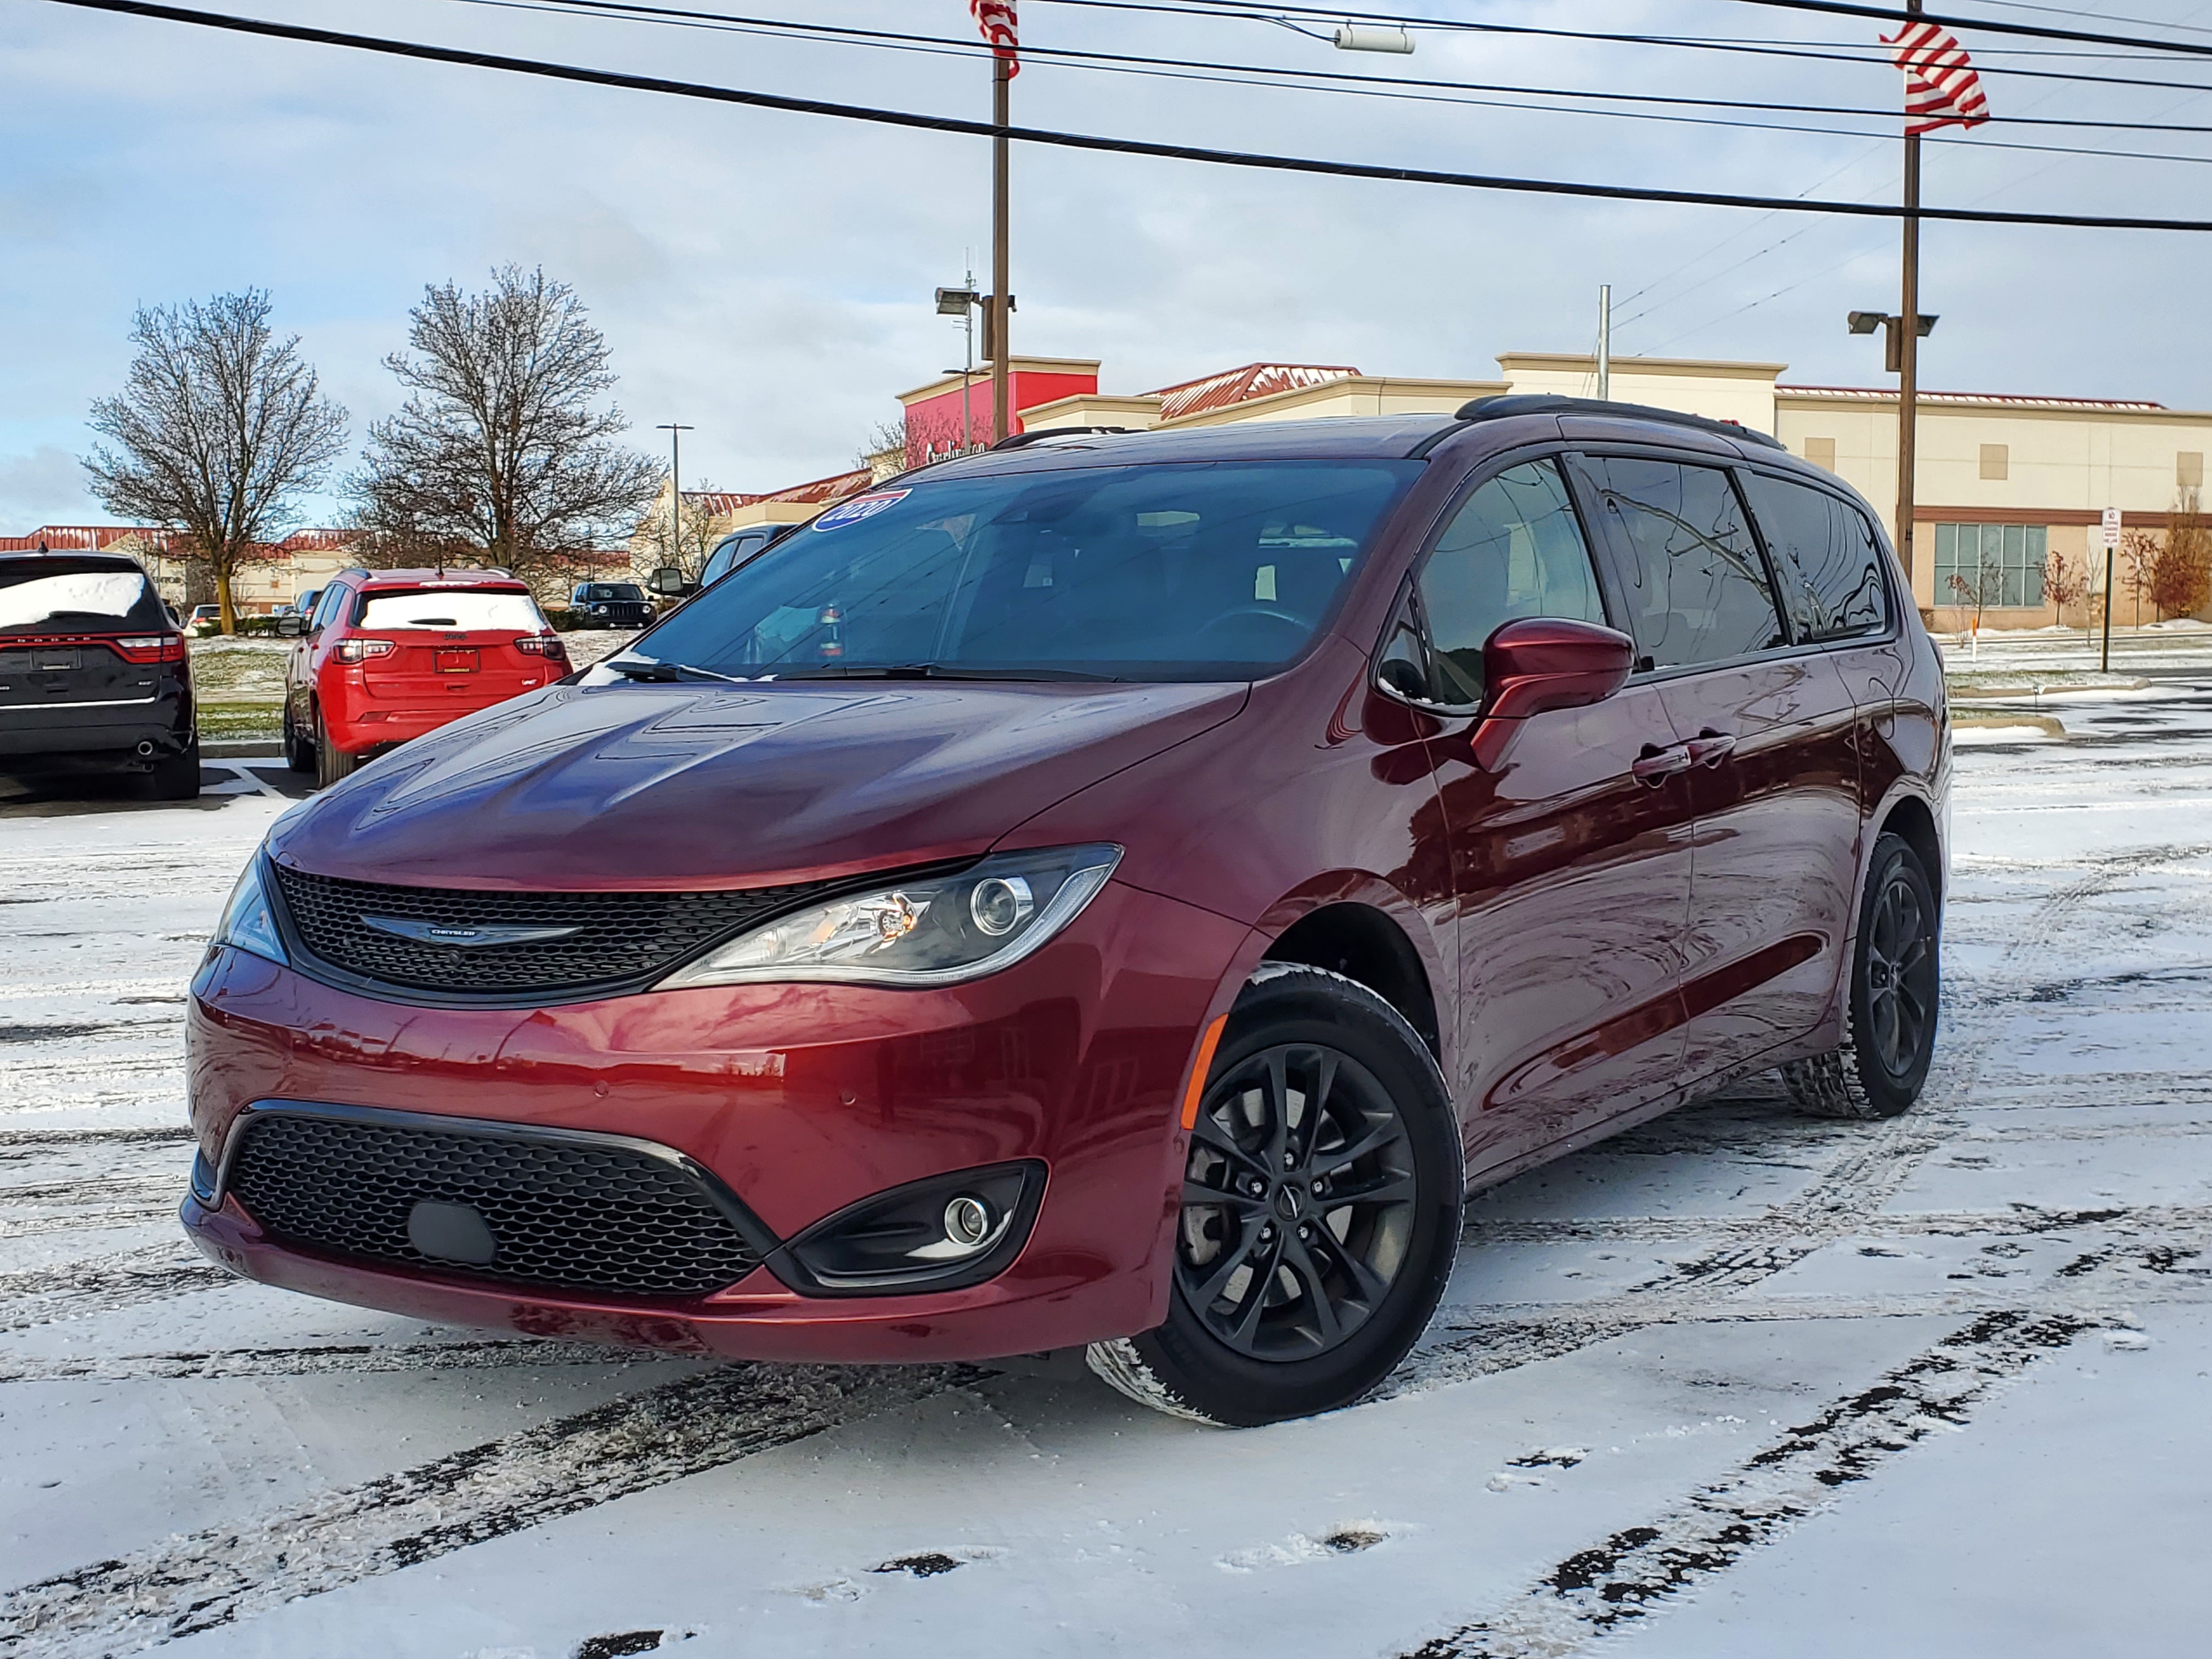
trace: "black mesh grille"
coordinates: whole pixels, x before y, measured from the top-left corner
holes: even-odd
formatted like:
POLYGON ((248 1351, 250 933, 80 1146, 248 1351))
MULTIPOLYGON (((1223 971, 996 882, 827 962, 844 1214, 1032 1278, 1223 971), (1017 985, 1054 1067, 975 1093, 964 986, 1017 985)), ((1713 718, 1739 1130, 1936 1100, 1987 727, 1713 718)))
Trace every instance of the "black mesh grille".
POLYGON ((666 1161, 636 1150, 306 1116, 271 1115, 250 1121, 232 1166, 229 1189, 263 1227, 281 1241, 372 1262, 427 1267, 443 1273, 581 1291, 665 1297, 695 1297, 732 1285, 757 1266, 758 1255, 696 1177, 666 1161), (410 1241, 410 1213, 422 1200, 472 1207, 483 1218, 497 1247, 489 1265, 467 1265, 427 1256, 410 1241))
POLYGON ((278 864, 275 868, 283 904, 307 954, 342 971, 367 980, 455 994, 492 997, 576 993, 639 985, 675 968, 705 945, 755 920, 823 890, 827 883, 709 892, 505 892, 390 885, 312 875, 278 864), (464 948, 412 941, 366 925, 367 915, 458 927, 498 926, 576 929, 557 939, 464 948))

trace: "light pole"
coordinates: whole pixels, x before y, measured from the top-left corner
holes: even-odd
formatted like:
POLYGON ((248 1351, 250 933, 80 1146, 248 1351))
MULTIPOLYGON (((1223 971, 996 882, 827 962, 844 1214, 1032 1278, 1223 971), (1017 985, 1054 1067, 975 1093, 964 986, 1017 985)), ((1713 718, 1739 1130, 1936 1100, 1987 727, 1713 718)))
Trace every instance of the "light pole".
MULTIPOLYGON (((1904 316, 1856 309, 1847 313, 1847 325, 1853 335, 1871 335, 1879 329, 1885 332, 1885 369, 1899 376, 1899 491, 1895 540, 1908 579, 1914 574, 1913 544, 1914 453, 1917 444, 1917 341, 1930 335, 1939 318, 1934 313, 1917 313, 1916 326, 1906 329, 1904 316)), ((1917 138, 1908 139, 1911 177, 1917 190, 1917 138)), ((1909 265, 1910 302, 1917 311, 1917 266, 1909 265)), ((1917 219, 1907 219, 1910 246, 1917 251, 1917 219)))
POLYGON ((939 288, 935 292, 938 314, 962 317, 965 338, 963 368, 960 370, 963 392, 963 453, 973 448, 970 386, 975 362, 974 311, 983 297, 975 291, 972 270, 961 288, 939 288))
POLYGON ((669 430, 672 434, 672 484, 670 553, 671 562, 682 568, 680 504, 680 434, 683 430, 696 429, 692 426, 672 422, 659 424, 656 428, 669 430))

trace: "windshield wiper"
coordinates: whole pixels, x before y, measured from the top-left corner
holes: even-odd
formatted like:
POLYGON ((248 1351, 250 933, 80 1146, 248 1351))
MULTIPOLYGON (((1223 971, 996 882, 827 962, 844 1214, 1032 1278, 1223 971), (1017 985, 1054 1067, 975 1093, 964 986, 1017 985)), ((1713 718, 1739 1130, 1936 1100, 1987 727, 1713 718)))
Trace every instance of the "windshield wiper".
POLYGON ((823 665, 775 674, 775 678, 785 680, 832 678, 917 679, 961 681, 1063 681, 1102 682, 1115 678, 1076 671, 1047 668, 994 668, 925 662, 888 665, 823 665))
POLYGON ((691 680, 730 684, 746 684, 741 678, 724 675, 679 663, 637 658, 616 657, 605 659, 604 665, 631 680, 655 683, 673 683, 691 680))

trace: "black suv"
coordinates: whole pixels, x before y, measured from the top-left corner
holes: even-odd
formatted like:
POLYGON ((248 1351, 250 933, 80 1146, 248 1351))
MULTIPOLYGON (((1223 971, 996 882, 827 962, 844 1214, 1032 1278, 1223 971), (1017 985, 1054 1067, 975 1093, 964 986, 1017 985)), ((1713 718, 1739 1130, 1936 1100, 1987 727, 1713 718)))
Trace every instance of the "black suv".
POLYGON ((136 561, 115 554, 0 554, 0 770, 110 769, 147 774, 157 799, 190 799, 198 793, 199 757, 188 657, 178 624, 136 561))
POLYGON ((639 584, 622 580, 618 582, 587 582, 576 584, 570 599, 569 617, 576 626, 604 629, 642 628, 655 620, 656 610, 639 584))

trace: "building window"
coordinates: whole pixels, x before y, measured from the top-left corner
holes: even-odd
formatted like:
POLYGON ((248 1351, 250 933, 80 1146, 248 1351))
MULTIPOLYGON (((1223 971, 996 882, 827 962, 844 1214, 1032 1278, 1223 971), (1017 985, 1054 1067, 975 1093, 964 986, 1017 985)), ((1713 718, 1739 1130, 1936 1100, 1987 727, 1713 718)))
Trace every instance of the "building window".
POLYGON ((2177 486, 2185 489, 2198 489, 2203 484, 2203 452, 2178 452, 2177 456, 2177 486))
POLYGON ((2008 445, 1984 444, 1979 447, 1979 477, 1984 480, 2005 481, 2008 476, 2008 445))
POLYGON ((1835 471, 1836 450, 1836 440, 1826 437, 1808 437, 1804 443, 1804 459, 1812 465, 1832 471, 1835 471))
POLYGON ((2043 526, 1937 523, 1936 526, 1936 603, 1995 608, 2042 607, 2049 530, 2043 526))

